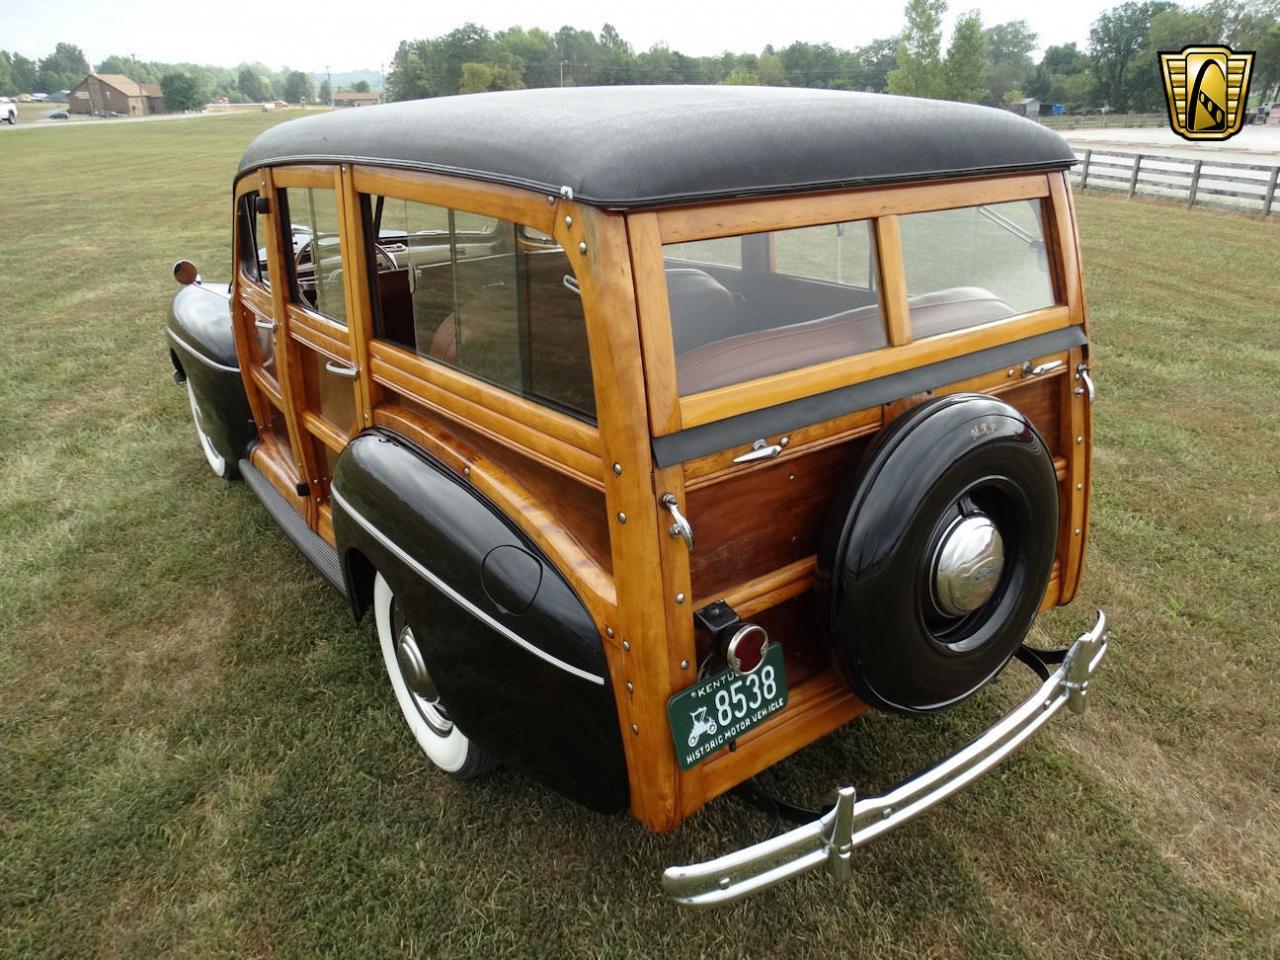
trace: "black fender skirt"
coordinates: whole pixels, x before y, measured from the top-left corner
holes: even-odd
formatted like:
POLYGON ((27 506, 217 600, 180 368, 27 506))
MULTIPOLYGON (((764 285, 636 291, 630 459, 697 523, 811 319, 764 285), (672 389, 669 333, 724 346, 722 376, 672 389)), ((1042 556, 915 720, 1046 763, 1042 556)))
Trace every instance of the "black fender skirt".
POLYGON ((470 739, 546 786, 590 808, 611 813, 627 807, 629 792, 618 718, 600 636, 585 606, 548 558, 492 505, 460 478, 421 449, 395 434, 374 430, 353 439, 337 462, 332 490, 334 532, 350 595, 360 607, 360 555, 382 574, 400 601, 417 637, 428 668, 452 719, 470 739))
POLYGON ((229 302, 211 290, 192 285, 182 288, 173 300, 166 330, 167 338, 178 379, 190 383, 200 405, 207 434, 219 452, 233 465, 243 458, 251 442, 257 437, 235 350, 229 302))

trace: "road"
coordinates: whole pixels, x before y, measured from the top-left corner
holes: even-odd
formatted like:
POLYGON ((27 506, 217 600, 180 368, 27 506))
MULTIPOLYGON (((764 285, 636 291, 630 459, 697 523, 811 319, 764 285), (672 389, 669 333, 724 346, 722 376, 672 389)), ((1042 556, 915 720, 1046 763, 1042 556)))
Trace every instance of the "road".
POLYGON ((1062 135, 1072 146, 1082 149, 1094 148, 1172 156, 1223 162, 1269 165, 1280 165, 1280 125, 1245 126, 1241 132, 1227 141, 1193 143, 1182 138, 1168 128, 1100 128, 1062 131, 1062 135))

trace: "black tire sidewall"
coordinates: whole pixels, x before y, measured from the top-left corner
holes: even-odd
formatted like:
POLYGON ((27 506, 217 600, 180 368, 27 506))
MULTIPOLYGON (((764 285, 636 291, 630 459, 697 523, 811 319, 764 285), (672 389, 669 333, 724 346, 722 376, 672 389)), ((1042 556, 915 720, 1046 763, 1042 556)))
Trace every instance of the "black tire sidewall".
POLYGON ((1035 618, 1050 575, 1057 542, 1058 518, 1057 480, 1050 456, 1034 429, 1017 411, 988 397, 975 397, 966 410, 956 401, 922 412, 893 436, 861 476, 849 505, 852 516, 839 518, 845 529, 831 563, 831 621, 836 662, 862 700, 884 709, 909 713, 936 712, 966 699, 997 675, 1016 651, 1035 618), (957 636, 940 641, 926 619, 939 524, 960 497, 974 492, 999 515, 993 517, 1005 543, 1005 565, 992 599, 971 617, 957 636), (954 438, 971 423, 999 423, 1000 429, 962 446, 954 438))

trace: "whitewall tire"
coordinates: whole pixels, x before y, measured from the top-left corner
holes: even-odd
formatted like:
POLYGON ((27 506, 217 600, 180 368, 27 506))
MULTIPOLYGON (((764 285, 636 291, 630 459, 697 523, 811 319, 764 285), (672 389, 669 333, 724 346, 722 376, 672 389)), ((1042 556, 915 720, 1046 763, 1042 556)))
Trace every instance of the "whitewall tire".
POLYGON ((496 765, 496 759, 471 742, 452 720, 440 699, 422 661, 413 630, 405 620, 394 594, 382 574, 378 573, 375 580, 374 607, 377 631, 385 665, 399 707, 409 728, 422 751, 440 769, 463 780, 484 773, 496 765))
POLYGON ((199 442, 210 467, 217 476, 226 479, 230 479, 229 465, 225 456, 219 452, 204 428, 202 412, 191 383, 188 379, 186 387, 192 415, 199 442))

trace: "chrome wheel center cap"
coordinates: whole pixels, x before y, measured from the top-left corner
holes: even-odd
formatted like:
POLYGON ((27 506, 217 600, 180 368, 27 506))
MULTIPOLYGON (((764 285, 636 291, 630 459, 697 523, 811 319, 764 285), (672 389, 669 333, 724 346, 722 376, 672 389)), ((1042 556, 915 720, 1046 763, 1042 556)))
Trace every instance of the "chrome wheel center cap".
POLYGON ((1004 547, 1001 533, 987 516, 975 515, 958 519, 947 531, 938 547, 933 564, 933 580, 934 596, 939 608, 947 614, 958 618, 979 609, 994 593, 1004 566, 1004 547))
POLYGON ((411 629, 407 625, 401 632, 396 647, 397 661, 406 684, 414 693, 429 700, 434 700, 437 696, 433 683, 411 629))

